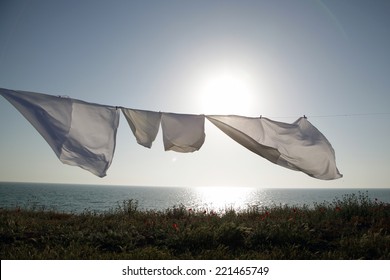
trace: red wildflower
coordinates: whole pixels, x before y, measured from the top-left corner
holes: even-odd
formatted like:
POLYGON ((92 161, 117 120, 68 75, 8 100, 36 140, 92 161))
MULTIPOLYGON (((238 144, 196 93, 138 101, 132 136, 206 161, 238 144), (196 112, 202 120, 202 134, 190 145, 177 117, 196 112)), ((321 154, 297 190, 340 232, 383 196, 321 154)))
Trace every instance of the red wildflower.
POLYGON ((263 221, 271 214, 267 211, 262 215, 260 216, 262 221, 263 221))
POLYGON ((178 225, 176 223, 172 223, 174 224, 172 225, 175 230, 178 231, 179 229, 178 225))

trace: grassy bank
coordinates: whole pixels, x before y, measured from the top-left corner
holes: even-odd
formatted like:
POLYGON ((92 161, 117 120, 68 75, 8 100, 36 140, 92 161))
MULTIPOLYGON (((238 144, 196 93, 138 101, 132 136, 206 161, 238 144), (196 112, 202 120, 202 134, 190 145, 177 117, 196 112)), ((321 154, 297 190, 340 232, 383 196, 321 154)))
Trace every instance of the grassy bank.
POLYGON ((369 199, 366 194, 359 193, 309 207, 277 206, 270 208, 253 207, 239 212, 228 210, 222 214, 178 207, 161 211, 139 211, 136 201, 126 201, 115 210, 102 214, 87 212, 80 214, 69 214, 33 209, 0 209, 0 259, 390 259, 390 205, 369 199))

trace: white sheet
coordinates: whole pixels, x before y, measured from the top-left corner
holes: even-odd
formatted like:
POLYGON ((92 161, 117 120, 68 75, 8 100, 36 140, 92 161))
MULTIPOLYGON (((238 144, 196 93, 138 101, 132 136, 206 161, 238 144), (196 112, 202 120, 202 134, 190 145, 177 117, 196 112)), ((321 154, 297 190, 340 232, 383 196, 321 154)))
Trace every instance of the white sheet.
POLYGON ((170 150, 183 153, 192 152, 199 150, 203 144, 205 140, 204 123, 205 119, 204 115, 179 114, 169 113, 162 113, 161 126, 162 126, 164 147, 166 151, 170 150))
POLYGON ((119 123, 119 111, 114 107, 103 106, 69 98, 64 98, 37 93, 0 89, 0 93, 31 123, 47 142, 60 160, 63 163, 80 167, 87 170, 100 177, 104 177, 112 161, 115 148, 117 127, 119 123))
POLYGON ((156 137, 158 133, 161 119, 161 113, 152 111, 138 110, 123 108, 122 107, 122 111, 136 139, 139 144, 148 148, 151 148, 152 144, 156 137))
POLYGON ((315 178, 326 180, 336 179, 342 177, 336 166, 334 150, 329 142, 322 133, 315 128, 306 118, 300 118, 292 124, 273 121, 266 118, 251 118, 231 115, 229 116, 206 116, 206 118, 237 142, 255 153, 278 165, 295 170, 301 171, 315 178))

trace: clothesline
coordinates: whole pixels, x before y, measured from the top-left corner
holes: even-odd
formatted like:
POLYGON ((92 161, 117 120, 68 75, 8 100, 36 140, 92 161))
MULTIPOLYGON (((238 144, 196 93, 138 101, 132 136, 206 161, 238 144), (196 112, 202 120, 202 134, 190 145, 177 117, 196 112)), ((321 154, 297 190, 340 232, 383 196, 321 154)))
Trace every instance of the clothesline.
POLYGON ((116 135, 119 124, 120 111, 124 115, 138 143, 145 147, 150 148, 158 133, 160 126, 162 130, 164 150, 186 153, 198 151, 202 146, 206 138, 205 129, 205 118, 231 138, 244 147, 275 164, 294 170, 303 172, 312 177, 325 180, 336 179, 342 177, 336 166, 335 159, 335 153, 331 145, 324 135, 307 120, 306 116, 298 118, 293 124, 274 121, 264 117, 249 117, 234 115, 202 115, 169 113, 127 108, 120 106, 111 106, 91 103, 80 100, 38 93, 4 89, 0 88, 0 94, 12 104, 34 127, 46 141, 53 150, 61 162, 83 168, 100 177, 104 177, 112 161, 116 144, 116 135))
MULTIPOLYGON (((390 113, 382 112, 384 113, 356 113, 342 114, 338 114, 318 115, 303 115, 306 116, 308 118, 327 118, 350 117, 369 116, 378 116, 389 115, 390 117, 390 113)), ((300 117, 296 115, 292 116, 269 116, 270 118, 279 119, 296 118, 300 117)))
MULTIPOLYGON (((268 118, 279 119, 287 119, 303 117, 308 118, 327 118, 344 117, 348 117, 369 116, 377 116, 390 115, 390 112, 383 112, 375 113, 370 112, 372 113, 354 113, 336 114, 318 115, 314 115, 308 114, 310 115, 304 114, 300 115, 280 116, 267 116, 268 118)), ((121 106, 105 105, 101 105, 103 106, 112 107, 118 110, 119 109, 132 109, 127 107, 121 106)), ((58 95, 58 97, 63 98, 70 98, 69 96, 65 95, 58 95)), ((159 113, 169 113, 164 111, 163 111, 159 111, 159 113)), ((266 116, 260 115, 260 119, 261 118, 266 116)), ((198 114, 206 116, 208 114, 198 114)))

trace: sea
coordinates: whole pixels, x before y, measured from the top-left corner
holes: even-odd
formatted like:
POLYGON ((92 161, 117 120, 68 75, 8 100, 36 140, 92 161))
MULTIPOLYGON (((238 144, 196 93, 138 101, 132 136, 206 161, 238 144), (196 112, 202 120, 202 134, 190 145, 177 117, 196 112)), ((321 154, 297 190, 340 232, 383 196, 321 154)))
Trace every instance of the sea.
POLYGON ((368 188, 364 189, 348 188, 267 188, 245 187, 165 187, 94 185, 30 183, 0 182, 0 208, 4 209, 23 208, 27 209, 50 210, 65 213, 82 213, 88 212, 101 213, 118 210, 129 201, 140 210, 162 211, 173 208, 184 207, 189 210, 198 211, 213 211, 222 213, 227 210, 245 211, 251 207, 258 207, 262 208, 287 205, 300 207, 304 206, 311 207, 324 202, 331 203, 350 195, 364 196, 378 202, 390 203, 390 188, 368 188))

